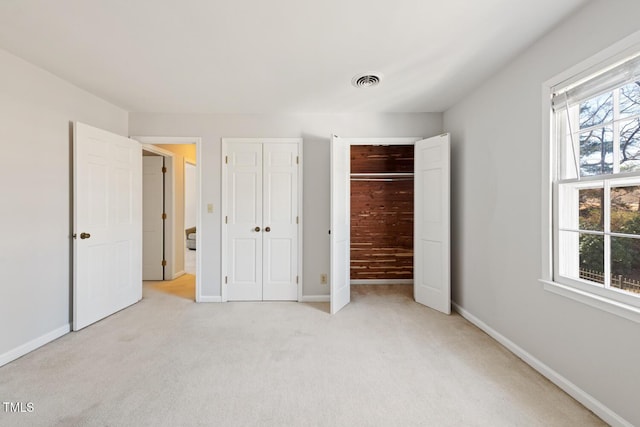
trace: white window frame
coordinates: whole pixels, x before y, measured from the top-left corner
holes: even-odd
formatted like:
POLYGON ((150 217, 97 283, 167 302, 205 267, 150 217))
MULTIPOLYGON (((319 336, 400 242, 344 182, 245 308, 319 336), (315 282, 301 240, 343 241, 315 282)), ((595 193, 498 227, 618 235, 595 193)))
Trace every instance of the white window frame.
MULTIPOLYGON (((640 323, 640 297, 606 286, 599 286, 589 281, 564 277, 553 273, 559 271, 558 260, 553 256, 559 252, 558 242, 553 237, 559 233, 559 219, 553 208, 559 203, 557 177, 558 148, 556 144, 554 117, 550 102, 553 87, 566 86, 585 78, 598 70, 620 61, 634 53, 640 52, 640 32, 636 32, 615 44, 547 81, 542 84, 542 196, 541 204, 542 268, 541 281, 545 290, 574 300, 635 322, 640 323)), ((604 178, 600 176, 582 178, 576 188, 602 186, 606 190, 612 185, 623 185, 630 182, 637 183, 638 177, 604 178)))

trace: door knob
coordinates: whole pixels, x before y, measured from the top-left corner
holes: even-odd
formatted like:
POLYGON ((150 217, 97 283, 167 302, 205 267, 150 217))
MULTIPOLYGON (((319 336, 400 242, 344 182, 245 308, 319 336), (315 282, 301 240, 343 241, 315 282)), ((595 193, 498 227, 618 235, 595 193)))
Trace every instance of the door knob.
POLYGON ((254 231, 259 232, 260 231, 260 227, 256 226, 258 227, 255 227, 254 231))
POLYGON ((265 230, 265 232, 270 232, 271 231, 270 227, 266 227, 265 230))
POLYGON ((92 236, 88 233, 84 233, 84 232, 80 234, 80 238, 82 239, 86 239, 91 237, 92 236))

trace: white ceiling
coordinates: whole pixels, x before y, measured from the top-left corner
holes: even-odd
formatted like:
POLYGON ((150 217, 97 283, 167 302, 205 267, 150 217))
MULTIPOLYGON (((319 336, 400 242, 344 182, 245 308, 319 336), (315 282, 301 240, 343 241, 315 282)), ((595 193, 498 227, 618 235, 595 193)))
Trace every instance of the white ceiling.
POLYGON ((132 112, 224 113, 415 112, 443 112, 515 55, 588 0, 317 0, 31 0, 1 0, 0 5, 0 47, 39 66, 80 87, 132 112), (350 85, 353 75, 370 70, 384 74, 381 86, 358 90, 350 85))

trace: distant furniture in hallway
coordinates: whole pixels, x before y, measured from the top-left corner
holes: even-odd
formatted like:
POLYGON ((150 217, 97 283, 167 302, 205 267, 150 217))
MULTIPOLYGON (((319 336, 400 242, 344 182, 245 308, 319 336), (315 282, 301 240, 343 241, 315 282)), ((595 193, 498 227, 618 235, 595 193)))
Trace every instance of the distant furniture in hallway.
POLYGON ((186 247, 191 250, 196 250, 196 227, 190 227, 192 228, 188 228, 185 230, 186 238, 186 247))

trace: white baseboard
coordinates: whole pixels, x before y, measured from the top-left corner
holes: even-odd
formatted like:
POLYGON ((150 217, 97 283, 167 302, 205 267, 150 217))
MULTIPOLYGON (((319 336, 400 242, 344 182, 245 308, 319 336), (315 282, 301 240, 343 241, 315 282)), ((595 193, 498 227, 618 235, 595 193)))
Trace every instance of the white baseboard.
POLYGON ((307 296, 302 296, 302 298, 299 302, 307 303, 314 302, 329 302, 330 300, 330 296, 328 295, 305 295, 307 296))
POLYGON ((387 279, 389 280, 381 279, 357 279, 355 280, 351 280, 350 283, 352 285, 396 285, 400 284, 405 285, 411 285, 414 283, 413 279, 387 279))
POLYGON ((197 300, 197 302, 202 303, 218 303, 222 302, 222 297, 220 296, 200 296, 197 300))
POLYGON ((568 394, 609 424, 613 426, 626 427, 633 427, 633 425, 582 389, 529 353, 504 336, 493 329, 475 316, 464 309, 457 304, 452 302, 453 309, 467 320, 482 330, 509 350, 568 394))
POLYGON ((187 273, 183 270, 180 271, 175 273, 174 273, 171 280, 174 280, 187 273))
POLYGON ((56 339, 70 332, 72 326, 68 324, 43 335, 5 353, 0 356, 0 366, 2 366, 56 339))

